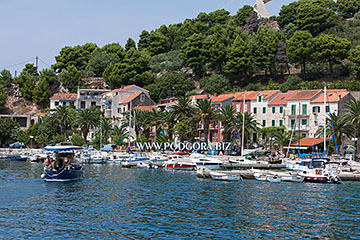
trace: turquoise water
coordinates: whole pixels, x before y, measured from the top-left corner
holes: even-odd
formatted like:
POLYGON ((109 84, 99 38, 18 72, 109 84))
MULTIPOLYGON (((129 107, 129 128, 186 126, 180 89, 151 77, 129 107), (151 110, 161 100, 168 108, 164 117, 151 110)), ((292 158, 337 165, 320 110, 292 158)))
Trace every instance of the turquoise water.
POLYGON ((138 169, 123 169, 117 165, 85 166, 85 179, 70 183, 47 183, 40 179, 43 165, 1 160, 0 165, 0 239, 179 239, 351 239, 360 239, 360 182, 347 182, 343 185, 280 183, 269 183, 252 180, 246 180, 239 182, 220 182, 207 179, 197 179, 194 172, 173 172, 160 170, 138 169))

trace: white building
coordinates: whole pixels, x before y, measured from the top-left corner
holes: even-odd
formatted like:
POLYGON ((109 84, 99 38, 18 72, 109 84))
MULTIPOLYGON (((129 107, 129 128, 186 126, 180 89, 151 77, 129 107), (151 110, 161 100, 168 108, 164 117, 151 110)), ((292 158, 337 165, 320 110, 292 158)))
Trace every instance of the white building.
POLYGON ((114 89, 114 90, 103 93, 102 98, 102 106, 105 111, 105 116, 109 118, 122 118, 125 113, 131 109, 142 106, 150 106, 155 105, 155 102, 150 98, 149 91, 135 85, 130 85, 128 86, 124 86, 118 89, 114 89))
POLYGON ((76 108, 79 109, 86 109, 92 107, 90 106, 94 106, 100 108, 102 104, 102 94, 110 91, 111 90, 101 89, 78 89, 77 98, 77 103, 76 108))
POLYGON ((50 109, 55 109, 59 106, 71 106, 69 105, 77 106, 77 104, 78 94, 74 93, 55 93, 50 99, 50 109))

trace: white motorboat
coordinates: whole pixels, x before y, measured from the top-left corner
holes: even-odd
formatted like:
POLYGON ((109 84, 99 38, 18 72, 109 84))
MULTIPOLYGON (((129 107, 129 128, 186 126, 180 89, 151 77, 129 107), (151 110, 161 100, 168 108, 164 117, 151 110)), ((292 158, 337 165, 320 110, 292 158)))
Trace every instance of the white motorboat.
POLYGON ((254 176, 256 180, 261 181, 267 181, 267 179, 268 173, 259 172, 255 172, 257 173, 254 173, 254 176))
POLYGON ((211 178, 215 180, 228 181, 237 181, 242 180, 242 177, 240 175, 234 174, 230 172, 227 172, 229 173, 223 171, 221 172, 215 171, 211 171, 210 174, 211 178))
POLYGON ((205 167, 211 170, 215 170, 219 169, 223 162, 219 159, 201 154, 197 153, 194 153, 189 156, 189 158, 190 160, 195 163, 197 168, 201 167, 205 167))
POLYGON ((282 180, 282 177, 276 174, 269 174, 266 178, 267 181, 270 182, 274 183, 279 182, 283 181, 282 180))

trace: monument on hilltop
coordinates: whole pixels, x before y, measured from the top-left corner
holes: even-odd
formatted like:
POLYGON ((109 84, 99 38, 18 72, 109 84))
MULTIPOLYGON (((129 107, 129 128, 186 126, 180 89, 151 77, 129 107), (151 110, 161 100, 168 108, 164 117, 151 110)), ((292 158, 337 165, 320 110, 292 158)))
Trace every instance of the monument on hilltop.
POLYGON ((272 0, 256 0, 256 2, 253 7, 256 13, 257 13, 260 18, 269 18, 270 16, 270 15, 265 6, 265 4, 271 1, 272 0))

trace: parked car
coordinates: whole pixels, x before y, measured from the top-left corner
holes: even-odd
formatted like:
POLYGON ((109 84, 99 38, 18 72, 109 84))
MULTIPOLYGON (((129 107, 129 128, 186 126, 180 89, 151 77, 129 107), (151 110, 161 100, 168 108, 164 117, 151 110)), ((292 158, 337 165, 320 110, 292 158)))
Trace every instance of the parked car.
POLYGON ((25 146, 25 144, 20 142, 16 142, 11 144, 10 143, 9 148, 24 148, 25 146))

